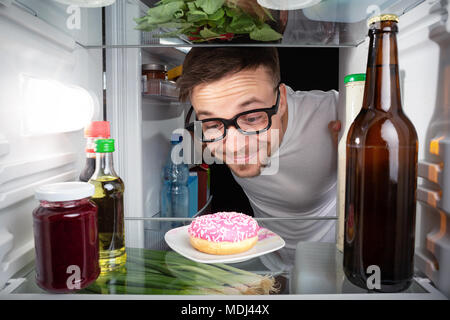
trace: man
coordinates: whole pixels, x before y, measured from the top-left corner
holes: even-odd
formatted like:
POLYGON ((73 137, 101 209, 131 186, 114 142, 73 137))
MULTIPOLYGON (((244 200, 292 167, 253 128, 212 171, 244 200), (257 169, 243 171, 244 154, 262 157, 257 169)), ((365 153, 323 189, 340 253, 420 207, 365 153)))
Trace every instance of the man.
MULTIPOLYGON (((285 84, 280 83, 280 71, 277 48, 214 47, 210 48, 193 48, 187 56, 183 65, 183 75, 177 83, 182 101, 190 100, 203 131, 201 137, 206 147, 217 159, 224 160, 249 199, 256 217, 280 217, 284 218, 301 217, 310 218, 336 216, 337 139, 340 123, 336 121, 338 96, 336 91, 295 92, 285 84)), ((285 220, 269 223, 267 227, 282 236, 288 249, 294 249, 298 241, 335 241, 335 220, 285 220)))

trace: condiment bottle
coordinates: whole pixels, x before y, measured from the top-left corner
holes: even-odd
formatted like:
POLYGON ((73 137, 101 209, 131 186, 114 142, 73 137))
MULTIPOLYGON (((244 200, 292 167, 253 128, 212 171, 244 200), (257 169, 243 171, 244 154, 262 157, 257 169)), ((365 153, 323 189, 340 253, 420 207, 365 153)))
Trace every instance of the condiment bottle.
POLYGON ((100 139, 96 141, 96 169, 89 182, 95 186, 95 192, 92 200, 98 205, 98 222, 99 244, 99 261, 102 274, 119 269, 126 263, 125 239, 124 226, 124 205, 123 201, 124 185, 122 181, 115 171, 113 164, 113 153, 115 150, 115 143, 114 139, 100 139))
POLYGON ((351 74, 344 77, 344 82, 346 89, 345 118, 345 122, 343 125, 344 131, 338 146, 338 189, 337 198, 338 218, 337 246, 338 250, 343 251, 344 233, 345 207, 345 197, 346 153, 347 136, 349 128, 361 109, 364 91, 365 79, 365 74, 351 74))
POLYGON ((100 273, 99 262, 97 223, 97 206, 90 199, 94 192, 94 186, 84 182, 66 182, 41 186, 36 190, 35 197, 40 201, 40 205, 33 212, 33 224, 36 258, 35 262, 36 268, 36 282, 41 288, 54 293, 64 293, 73 292, 84 288, 96 280, 100 273))
POLYGON ((96 140, 101 139, 106 139, 110 137, 110 123, 107 121, 95 121, 87 125, 84 132, 87 142, 85 151, 86 153, 86 161, 85 166, 80 175, 79 180, 85 182, 89 180, 95 171, 95 154, 96 140))
POLYGON ((142 76, 143 88, 143 92, 147 94, 154 94, 159 92, 159 86, 152 90, 152 87, 150 83, 149 85, 149 81, 154 80, 167 80, 167 66, 159 64, 144 64, 142 67, 142 76))

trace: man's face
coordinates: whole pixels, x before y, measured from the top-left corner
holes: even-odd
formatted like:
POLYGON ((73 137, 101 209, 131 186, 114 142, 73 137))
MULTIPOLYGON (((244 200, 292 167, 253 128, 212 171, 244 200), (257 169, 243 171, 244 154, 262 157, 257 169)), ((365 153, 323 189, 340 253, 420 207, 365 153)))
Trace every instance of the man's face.
MULTIPOLYGON (((255 70, 244 70, 211 83, 203 84, 196 86, 191 95, 191 102, 194 107, 198 120, 214 118, 232 119, 236 115, 246 111, 271 107, 276 104, 277 91, 271 78, 266 68, 262 67, 255 70)), ((278 147, 285 132, 285 115, 287 107, 286 100, 286 88, 281 84, 280 89, 280 98, 278 112, 271 117, 272 124, 269 130, 261 134, 245 135, 241 133, 233 126, 228 127, 226 138, 219 141, 207 143, 206 146, 214 157, 221 160, 228 165, 235 175, 242 177, 253 177, 259 175, 263 166, 267 164, 267 159, 278 147)))

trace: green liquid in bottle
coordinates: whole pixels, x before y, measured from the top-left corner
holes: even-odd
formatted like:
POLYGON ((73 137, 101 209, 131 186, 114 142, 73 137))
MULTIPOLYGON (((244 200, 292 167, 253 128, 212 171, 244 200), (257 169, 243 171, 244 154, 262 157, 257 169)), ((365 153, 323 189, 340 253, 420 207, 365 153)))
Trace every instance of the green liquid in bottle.
POLYGON ((104 152, 97 150, 96 171, 88 182, 94 185, 95 189, 94 195, 92 199, 96 204, 98 208, 98 227, 99 249, 99 263, 102 274, 117 270, 124 266, 126 262, 124 222, 124 200, 123 202, 124 186, 122 180, 118 177, 113 168, 112 151, 114 151, 114 142, 111 138, 110 140, 98 140, 97 142, 101 144, 101 148, 105 148, 104 152))
POLYGON ((124 265, 126 261, 124 223, 123 197, 124 185, 120 178, 109 176, 102 176, 90 181, 95 187, 95 193, 92 199, 98 206, 98 225, 99 247, 99 261, 102 274, 103 273, 115 270, 124 265))

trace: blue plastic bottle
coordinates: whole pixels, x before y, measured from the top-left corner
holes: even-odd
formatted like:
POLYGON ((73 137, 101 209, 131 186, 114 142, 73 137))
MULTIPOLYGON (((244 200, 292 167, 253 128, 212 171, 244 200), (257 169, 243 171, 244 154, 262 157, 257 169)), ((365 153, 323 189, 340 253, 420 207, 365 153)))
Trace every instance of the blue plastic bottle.
MULTIPOLYGON (((189 211, 189 195, 188 186, 189 170, 188 165, 182 161, 183 154, 181 146, 182 136, 177 134, 173 134, 171 140, 171 149, 167 158, 162 174, 161 203, 161 217, 188 217, 189 211)), ((182 222, 171 222, 173 223, 162 224, 170 228, 181 226, 182 222)))

